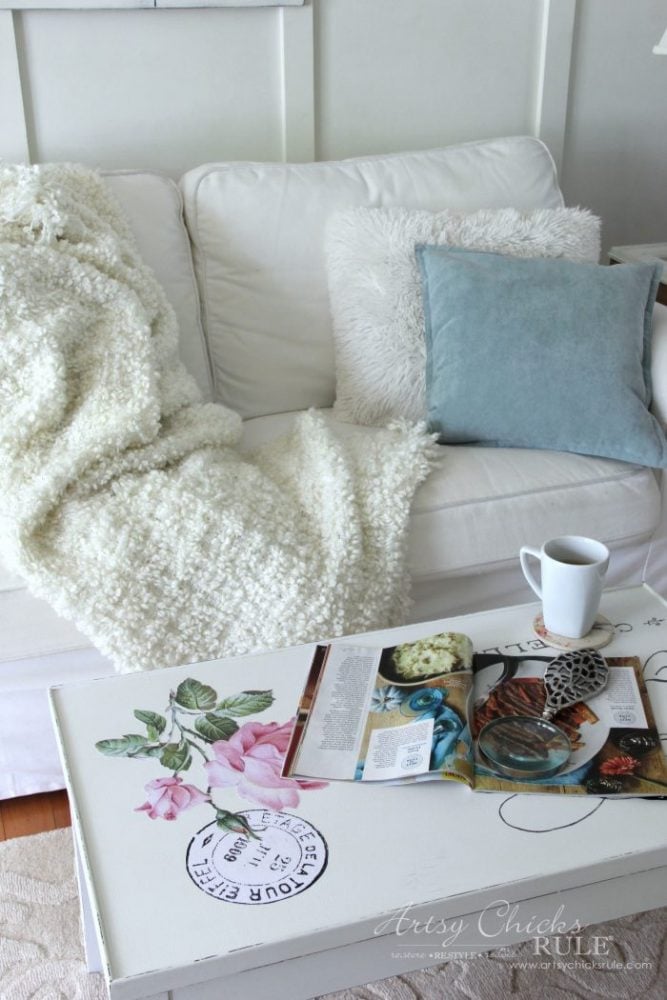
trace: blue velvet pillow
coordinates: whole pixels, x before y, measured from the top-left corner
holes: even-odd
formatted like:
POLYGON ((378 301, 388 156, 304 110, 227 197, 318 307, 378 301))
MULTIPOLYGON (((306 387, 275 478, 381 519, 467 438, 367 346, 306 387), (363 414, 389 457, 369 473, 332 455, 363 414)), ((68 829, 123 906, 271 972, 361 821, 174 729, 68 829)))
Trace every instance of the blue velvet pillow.
POLYGON ((443 443, 465 443, 559 450, 612 458, 653 467, 667 467, 667 441, 658 420, 648 410, 651 397, 650 365, 651 317, 662 265, 658 262, 604 266, 560 260, 522 259, 497 254, 431 246, 418 246, 417 256, 422 274, 427 358, 426 391, 429 424, 443 443))

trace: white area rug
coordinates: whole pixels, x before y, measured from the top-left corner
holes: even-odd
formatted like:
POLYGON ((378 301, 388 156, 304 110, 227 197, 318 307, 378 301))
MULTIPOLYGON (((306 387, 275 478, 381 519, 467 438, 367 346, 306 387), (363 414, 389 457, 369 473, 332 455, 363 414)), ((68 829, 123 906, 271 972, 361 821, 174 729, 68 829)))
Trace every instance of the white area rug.
MULTIPOLYGON (((527 1000, 566 1000, 595 997, 619 1000, 641 997, 645 1000, 663 1000, 667 992, 667 908, 585 929, 581 942, 591 942, 596 935, 608 942, 608 967, 595 969, 581 967, 560 969, 552 958, 545 969, 522 968, 522 963, 535 962, 530 942, 511 949, 511 954, 496 952, 470 960, 455 960, 424 971, 389 978, 375 983, 327 995, 327 1000, 500 1000, 512 996, 527 1000)), ((86 973, 81 941, 71 831, 66 829, 0 843, 0 999, 5 1000, 106 1000, 107 994, 101 976, 86 973)))

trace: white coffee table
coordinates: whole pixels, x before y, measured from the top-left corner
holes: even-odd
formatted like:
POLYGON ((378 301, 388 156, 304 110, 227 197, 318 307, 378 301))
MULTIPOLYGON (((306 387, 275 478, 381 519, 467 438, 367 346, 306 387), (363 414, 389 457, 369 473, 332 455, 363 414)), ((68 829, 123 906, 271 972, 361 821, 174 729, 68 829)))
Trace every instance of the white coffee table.
MULTIPOLYGON (((105 972, 112 1000, 218 1000, 222 996, 259 1000, 285 996, 295 1000, 438 963, 454 952, 497 949, 542 934, 547 935, 667 904, 667 801, 531 795, 477 794, 447 781, 399 787, 374 787, 337 783, 320 790, 301 790, 299 804, 273 813, 240 798, 233 786, 216 793, 230 811, 249 810, 252 826, 272 828, 265 836, 273 871, 255 841, 255 867, 244 863, 244 839, 216 828, 209 804, 195 805, 170 822, 139 811, 148 781, 168 774, 156 760, 105 757, 94 748, 97 740, 143 731, 134 709, 165 711, 170 693, 187 677, 215 688, 221 698, 243 690, 273 689, 275 703, 248 721, 285 723, 294 712, 314 647, 304 646, 283 651, 64 686, 51 693, 68 785, 81 864, 90 960, 105 972), (209 855, 212 848, 226 878, 213 880, 209 855)), ((659 680, 667 678, 667 605, 646 586, 606 592, 601 610, 618 626, 608 654, 642 656, 659 732, 667 733, 667 692, 659 680)), ((478 651, 499 648, 509 653, 549 650, 530 630, 538 605, 531 604, 375 633, 368 640, 386 645, 449 629, 467 632, 478 651)), ((207 786, 199 759, 183 775, 183 783, 207 786)))

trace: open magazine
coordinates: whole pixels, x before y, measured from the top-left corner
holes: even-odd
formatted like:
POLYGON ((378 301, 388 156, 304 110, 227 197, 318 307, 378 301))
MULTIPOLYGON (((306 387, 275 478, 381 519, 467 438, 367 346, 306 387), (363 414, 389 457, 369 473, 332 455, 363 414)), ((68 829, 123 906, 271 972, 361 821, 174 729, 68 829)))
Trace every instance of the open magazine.
POLYGON ((610 676, 604 689, 586 701, 561 710, 552 721, 569 740, 569 753, 556 775, 541 778, 509 777, 482 753, 477 740, 484 726, 496 719, 518 716, 540 718, 545 704, 544 671, 554 656, 509 656, 473 653, 471 639, 460 633, 442 633, 393 647, 377 648, 342 643, 316 647, 282 774, 293 777, 399 783, 443 778, 467 783, 473 790, 643 796, 667 796, 667 769, 638 658, 606 658, 610 676))

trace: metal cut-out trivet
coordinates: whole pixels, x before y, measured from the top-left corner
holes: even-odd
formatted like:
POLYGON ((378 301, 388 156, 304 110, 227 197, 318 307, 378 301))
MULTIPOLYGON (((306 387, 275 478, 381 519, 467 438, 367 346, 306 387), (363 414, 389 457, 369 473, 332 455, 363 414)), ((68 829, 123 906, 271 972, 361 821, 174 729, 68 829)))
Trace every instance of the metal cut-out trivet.
POLYGON ((601 654, 594 650, 578 650, 561 654, 549 663, 544 673, 544 683, 546 691, 546 701, 542 716, 546 721, 551 720, 556 713, 578 702, 585 701, 604 688, 608 680, 609 670, 605 661, 601 654))

